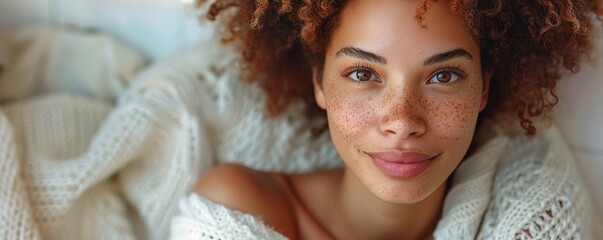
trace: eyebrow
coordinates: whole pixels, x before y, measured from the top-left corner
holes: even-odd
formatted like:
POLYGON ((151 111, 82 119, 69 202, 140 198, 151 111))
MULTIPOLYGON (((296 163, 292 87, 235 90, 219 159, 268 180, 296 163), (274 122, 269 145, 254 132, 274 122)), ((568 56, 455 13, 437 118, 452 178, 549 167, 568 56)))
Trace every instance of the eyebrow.
MULTIPOLYGON (((356 47, 345 47, 336 52, 336 57, 341 57, 339 56, 346 55, 352 57, 358 58, 382 64, 387 64, 387 60, 383 57, 378 55, 361 49, 356 47)), ((423 65, 430 65, 447 61, 454 58, 460 57, 464 57, 470 60, 473 60, 473 56, 466 50, 461 48, 458 48, 453 50, 437 54, 430 57, 424 61, 423 65)))
POLYGON ((377 63, 383 64, 387 64, 387 60, 383 57, 373 53, 368 52, 356 47, 344 47, 336 53, 336 57, 340 57, 341 55, 345 55, 366 60, 377 63))
POLYGON ((424 61, 423 65, 429 65, 444 62, 451 59, 459 57, 464 57, 470 60, 473 60, 473 56, 467 51, 461 48, 458 48, 453 50, 442 53, 440 53, 430 57, 424 61))

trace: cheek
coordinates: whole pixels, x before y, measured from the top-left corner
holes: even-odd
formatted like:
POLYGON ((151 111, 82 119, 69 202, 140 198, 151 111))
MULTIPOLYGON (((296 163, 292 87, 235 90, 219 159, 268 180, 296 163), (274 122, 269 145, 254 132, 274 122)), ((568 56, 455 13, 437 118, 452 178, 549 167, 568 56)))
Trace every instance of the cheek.
POLYGON ((371 101, 370 97, 360 95, 340 90, 337 90, 337 88, 331 87, 328 95, 325 95, 329 126, 334 136, 350 142, 365 131, 366 128, 371 126, 375 115, 374 106, 370 106, 373 101, 371 101))
POLYGON ((476 82, 469 85, 467 89, 460 94, 450 97, 438 102, 438 105, 428 106, 427 108, 434 112, 432 123, 434 127, 442 132, 441 137, 456 141, 460 141, 468 144, 471 140, 474 133, 480 106, 481 94, 481 85, 476 82))

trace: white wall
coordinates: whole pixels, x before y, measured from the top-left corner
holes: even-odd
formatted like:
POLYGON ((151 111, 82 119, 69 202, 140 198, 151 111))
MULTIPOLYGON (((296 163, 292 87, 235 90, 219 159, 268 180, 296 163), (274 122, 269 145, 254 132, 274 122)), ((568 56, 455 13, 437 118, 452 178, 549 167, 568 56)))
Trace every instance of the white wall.
POLYGON ((578 164, 595 198, 595 203, 598 208, 599 215, 603 218, 603 37, 598 36, 596 48, 593 57, 599 59, 592 62, 588 62, 583 64, 580 72, 565 79, 559 83, 559 95, 560 101, 557 107, 556 116, 556 120, 563 134, 578 160, 578 164))
POLYGON ((45 23, 54 25, 75 26, 103 30, 136 47, 152 59, 156 60, 167 56, 180 49, 189 45, 199 39, 207 36, 210 30, 206 27, 201 27, 198 22, 180 1, 191 2, 187 0, 0 0, 0 34, 6 34, 21 26, 32 23, 45 23))

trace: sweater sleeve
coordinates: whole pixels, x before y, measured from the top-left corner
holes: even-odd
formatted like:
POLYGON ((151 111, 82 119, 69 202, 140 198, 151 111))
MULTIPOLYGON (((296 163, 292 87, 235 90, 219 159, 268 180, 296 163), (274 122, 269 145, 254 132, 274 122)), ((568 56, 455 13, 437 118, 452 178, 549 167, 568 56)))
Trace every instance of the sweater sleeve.
POLYGON ((261 220, 251 215, 229 209, 224 206, 193 193, 188 198, 184 199, 180 202, 180 210, 181 214, 173 218, 171 226, 171 235, 170 239, 177 240, 208 239, 273 239, 278 240, 286 238, 271 228, 263 224, 261 220))

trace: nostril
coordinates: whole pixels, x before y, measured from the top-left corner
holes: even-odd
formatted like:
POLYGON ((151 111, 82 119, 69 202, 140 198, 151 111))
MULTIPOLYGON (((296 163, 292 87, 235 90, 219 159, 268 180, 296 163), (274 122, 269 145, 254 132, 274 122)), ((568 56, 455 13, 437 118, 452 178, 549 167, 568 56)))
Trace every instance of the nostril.
POLYGON ((389 134, 396 134, 396 132, 392 130, 386 130, 385 132, 389 134))

